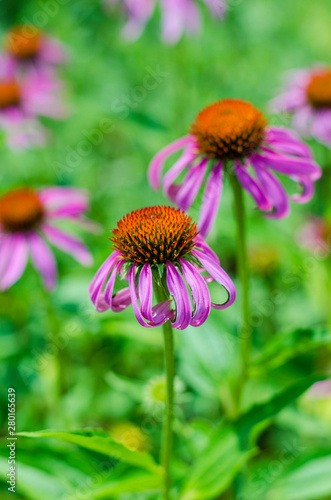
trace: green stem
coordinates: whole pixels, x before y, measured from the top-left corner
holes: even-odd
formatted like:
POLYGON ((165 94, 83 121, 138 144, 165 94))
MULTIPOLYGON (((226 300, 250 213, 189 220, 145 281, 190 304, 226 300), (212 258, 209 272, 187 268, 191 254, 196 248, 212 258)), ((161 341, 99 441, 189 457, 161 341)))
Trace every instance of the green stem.
MULTIPOLYGON (((160 460, 164 470, 164 500, 170 500, 171 479, 170 472, 170 467, 172 450, 173 434, 173 418, 174 396, 174 382, 175 370, 173 330, 170 322, 170 320, 163 325, 164 347, 164 353, 166 377, 166 393, 165 416, 163 426, 161 450, 160 460)), ((167 300, 167 296, 162 288, 156 285, 156 294, 159 301, 167 300)))
POLYGON ((174 352, 173 331, 169 321, 163 325, 164 343, 166 378, 166 403, 161 452, 161 463, 164 469, 165 478, 165 487, 164 496, 165 500, 169 500, 170 498, 171 479, 170 474, 170 466, 172 449, 173 433, 172 429, 173 417, 174 393, 174 375, 175 371, 174 360, 174 352))
POLYGON ((242 324, 240 333, 241 363, 241 373, 235 393, 235 413, 239 414, 243 389, 247 379, 251 347, 251 330, 249 324, 249 279, 247 263, 246 221, 244 200, 242 188, 236 176, 230 172, 229 176, 234 195, 234 206, 237 225, 237 249, 236 254, 237 264, 237 268, 241 283, 242 291, 242 324))

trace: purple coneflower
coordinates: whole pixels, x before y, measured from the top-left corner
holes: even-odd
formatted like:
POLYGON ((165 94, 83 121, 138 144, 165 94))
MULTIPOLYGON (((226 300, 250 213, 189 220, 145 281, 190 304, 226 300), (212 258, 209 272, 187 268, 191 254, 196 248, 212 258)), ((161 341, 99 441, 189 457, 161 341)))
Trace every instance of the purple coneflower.
MULTIPOLYGON (((155 0, 123 0, 123 4, 128 16, 128 20, 123 30, 125 37, 130 40, 136 40, 142 33, 148 20, 152 17, 156 4, 159 3, 162 13, 162 38, 166 43, 173 44, 177 43, 181 37, 185 32, 194 33, 198 31, 200 26, 200 15, 196 0, 159 0, 159 2, 155 0)), ((225 0, 201 0, 209 9, 214 16, 223 17, 225 13, 226 7, 225 0)), ((104 0, 106 4, 110 5, 118 2, 120 0, 104 0)))
POLYGON ((159 326, 170 320, 173 328, 182 330, 190 326, 198 326, 205 322, 210 312, 211 307, 222 309, 230 306, 235 301, 235 288, 230 278, 220 266, 219 259, 198 234, 196 225, 185 213, 170 207, 156 206, 131 212, 120 221, 112 234, 113 252, 107 259, 97 272, 89 288, 90 297, 99 312, 111 309, 115 312, 122 311, 132 303, 137 320, 142 326, 149 327, 159 326), (227 301, 222 304, 212 304, 207 282, 214 279, 223 286, 229 295, 227 301), (114 286, 117 277, 125 277, 128 281, 128 287, 113 295, 114 286), (153 291, 156 295, 157 304, 152 307, 153 291), (192 307, 189 289, 190 289, 193 303, 192 307), (203 276, 203 271, 207 272, 208 276, 203 276), (161 293, 163 299, 159 299, 161 293))
POLYGON ((67 58, 64 47, 61 43, 45 34, 32 25, 20 25, 12 28, 6 35, 4 48, 8 56, 10 66, 14 69, 32 69, 37 71, 41 70, 50 69, 51 67, 65 62, 67 58))
POLYGON ((14 74, 12 70, 3 59, 0 63, 0 128, 5 131, 8 145, 14 149, 19 148, 29 148, 32 144, 40 145, 44 143, 47 136, 47 132, 38 121, 38 115, 59 119, 65 118, 67 114, 65 107, 61 101, 60 92, 62 87, 60 83, 48 73, 45 72, 41 74, 31 73, 19 77, 14 74))
POLYGON ((206 236, 212 227, 218 210, 222 191, 224 170, 230 175, 235 175, 243 188, 251 194, 260 210, 266 211, 268 217, 279 218, 287 216, 289 211, 289 199, 281 183, 272 171, 286 175, 302 186, 302 192, 289 197, 294 201, 304 203, 311 199, 314 189, 314 183, 321 175, 321 170, 313 160, 309 148, 290 130, 280 127, 268 126, 264 115, 248 102, 235 99, 226 99, 208 106, 199 113, 191 127, 189 135, 175 141, 159 152, 152 161, 149 170, 149 180, 154 190, 160 187, 163 167, 166 159, 175 152, 183 150, 182 155, 164 176, 163 185, 165 193, 177 206, 186 211, 193 203, 205 181, 204 194, 198 227, 202 236, 206 236), (184 179, 178 183, 176 179, 186 171, 184 179))
POLYGON ((46 289, 51 289, 56 285, 57 269, 55 258, 44 240, 45 238, 55 246, 70 254, 83 265, 89 265, 93 262, 90 253, 81 241, 58 228, 55 223, 62 220, 73 221, 79 224, 84 222, 83 214, 88 208, 87 196, 83 191, 64 187, 51 187, 36 191, 30 188, 22 188, 11 190, 0 197, 0 290, 7 289, 19 280, 26 267, 29 254, 33 265, 41 275, 46 289))
POLYGON ((271 101, 271 109, 277 112, 287 112, 293 115, 293 125, 299 133, 306 137, 312 137, 323 143, 327 146, 331 146, 331 67, 315 67, 307 70, 299 70, 290 72, 284 93, 280 95, 271 101))

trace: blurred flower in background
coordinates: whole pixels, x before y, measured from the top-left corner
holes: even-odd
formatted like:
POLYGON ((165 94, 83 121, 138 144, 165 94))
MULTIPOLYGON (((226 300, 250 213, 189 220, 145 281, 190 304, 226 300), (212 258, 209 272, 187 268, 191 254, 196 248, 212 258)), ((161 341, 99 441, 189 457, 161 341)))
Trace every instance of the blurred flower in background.
POLYGON ((8 64, 14 69, 22 70, 49 71, 52 66, 62 64, 66 62, 67 58, 64 46, 58 41, 50 37, 32 25, 19 25, 12 28, 7 34, 5 38, 4 47, 8 60, 8 64))
MULTIPOLYGON (((165 375, 155 375, 147 382, 143 389, 142 405, 146 413, 154 416, 161 415, 163 419, 163 414, 166 404, 167 391, 166 386, 166 379, 165 375)), ((186 397, 185 390, 185 386, 182 380, 177 375, 174 380, 174 385, 175 399, 177 406, 185 401, 186 397)))
POLYGON ((5 51, 0 58, 0 129, 4 130, 8 146, 14 150, 44 145, 49 135, 48 130, 38 121, 38 116, 44 116, 56 119, 63 119, 67 117, 68 110, 63 101, 63 85, 53 68, 54 64, 58 64, 65 61, 65 54, 61 45, 56 41, 48 37, 32 26, 17 26, 8 32, 4 45, 5 51))
POLYGON ((300 244, 306 248, 311 252, 320 256, 326 256, 330 254, 331 250, 331 223, 321 218, 313 216, 308 219, 306 223, 301 229, 298 236, 298 240, 300 244))
POLYGON ((36 74, 30 73, 23 76, 18 76, 11 70, 3 66, 4 60, 0 61, 0 129, 4 130, 8 146, 15 150, 22 148, 29 148, 33 145, 43 145, 47 139, 48 133, 38 120, 38 116, 45 116, 57 119, 64 119, 67 115, 67 111, 61 96, 62 84, 49 74, 36 74))
POLYGON ((310 69, 293 71, 288 73, 285 89, 283 93, 271 101, 271 107, 273 111, 280 112, 287 112, 293 114, 293 125, 300 134, 306 137, 312 137, 323 143, 327 146, 331 146, 331 67, 316 66, 310 69))
POLYGON ((134 211, 123 218, 112 234, 113 252, 99 269, 89 288, 90 297, 99 312, 111 309, 115 312, 122 311, 132 303, 137 320, 142 326, 149 327, 159 326, 170 320, 174 328, 182 330, 190 326, 200 326, 208 318, 211 307, 222 309, 230 306, 235 301, 235 288, 230 278, 220 266, 219 259, 198 234, 195 223, 185 213, 170 207, 157 206, 134 211), (209 274, 209 278, 214 279, 226 289, 229 298, 222 304, 212 303, 205 277, 201 274, 205 269, 209 274), (129 286, 112 295, 117 275, 128 280, 129 286), (152 308, 153 290, 157 297, 157 304, 152 308), (194 307, 192 305, 186 282, 190 288, 194 307))
POLYGON ((250 103, 236 99, 225 99, 208 106, 199 113, 191 127, 190 134, 172 143, 159 152, 151 162, 149 170, 149 181, 154 189, 159 189, 165 160, 174 153, 183 149, 182 155, 165 175, 163 179, 163 186, 166 195, 183 210, 188 210, 195 200, 206 178, 206 182, 198 227, 203 238, 211 230, 217 214, 222 192, 224 170, 230 175, 236 175, 243 188, 251 194, 260 210, 268 212, 267 217, 282 218, 289 214, 289 200, 284 188, 272 171, 286 175, 302 186, 302 192, 290 197, 293 201, 304 203, 310 200, 314 191, 314 183, 321 175, 321 170, 314 161, 307 145, 303 142, 289 129, 267 125, 264 115, 250 103), (187 169, 187 174, 183 180, 176 184, 176 180, 187 169), (233 164, 233 171, 229 169, 229 163, 233 164))
MULTIPOLYGON (((159 4, 161 10, 162 20, 162 38, 167 44, 176 44, 184 33, 192 34, 198 32, 200 28, 201 20, 197 0, 161 0, 158 2, 155 0, 122 0, 123 6, 128 16, 128 20, 123 30, 124 36, 129 40, 134 41, 140 36, 144 29, 146 24, 152 16, 156 5, 159 4)), ((226 8, 225 0, 201 0, 209 9, 212 15, 220 18, 224 16, 226 8)), ((104 3, 109 6, 119 2, 121 0, 104 0, 104 3)))
POLYGON ((110 429, 111 437, 116 441, 122 444, 126 447, 132 451, 144 452, 150 450, 151 444, 146 433, 145 433, 143 429, 127 421, 121 421, 113 424, 110 429))
POLYGON ((85 246, 80 240, 57 228, 56 223, 60 221, 84 222, 84 214, 88 208, 88 200, 85 192, 75 189, 63 187, 52 187, 39 190, 35 190, 28 187, 24 187, 9 191, 0 197, 0 290, 6 290, 20 278, 26 267, 29 254, 33 265, 41 275, 46 289, 51 289, 56 285, 57 268, 55 259, 44 238, 57 247, 73 256, 77 261, 86 266, 92 263, 91 255, 85 246))
POLYGON ((301 397, 300 402, 300 407, 306 412, 319 418, 321 422, 323 422, 330 426, 331 420, 331 379, 327 379, 318 382, 311 386, 309 390, 301 397))

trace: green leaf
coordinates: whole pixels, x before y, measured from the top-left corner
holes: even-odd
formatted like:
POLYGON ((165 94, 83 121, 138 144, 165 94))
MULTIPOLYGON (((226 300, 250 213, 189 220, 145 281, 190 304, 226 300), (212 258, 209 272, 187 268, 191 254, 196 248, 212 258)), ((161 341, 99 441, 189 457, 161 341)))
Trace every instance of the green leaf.
POLYGON ((307 330, 299 329, 287 334, 282 333, 273 338, 265 347, 262 354, 257 358, 253 362, 250 369, 251 374, 255 376, 268 370, 276 369, 294 357, 304 354, 312 350, 322 346, 329 345, 331 348, 331 333, 329 330, 321 329, 314 330, 306 329, 307 330))
MULTIPOLYGON (((45 500, 46 497, 49 500, 59 500, 67 497, 68 489, 59 479, 50 474, 26 464, 16 462, 16 490, 30 500, 45 500)), ((7 458, 0 457, 0 479, 6 482, 8 478, 9 467, 7 458)))
POLYGON ((108 455, 128 464, 151 471, 156 473, 161 474, 161 469, 156 463, 151 455, 145 452, 131 451, 123 445, 113 440, 111 437, 103 435, 96 435, 95 431, 91 436, 91 431, 85 432, 66 432, 50 430, 42 430, 44 431, 30 432, 23 432, 16 434, 20 436, 34 438, 40 438, 49 437, 58 439, 84 447, 93 451, 108 455))
POLYGON ((252 448, 248 451, 241 448, 239 437, 234 430, 230 427, 223 426, 212 438, 212 445, 204 451, 201 458, 197 461, 190 474, 183 488, 180 500, 212 500, 226 490, 234 478, 248 460, 256 451, 252 448))
POLYGON ((330 498, 331 492, 331 456, 326 456, 312 459, 300 466, 278 482, 271 490, 268 494, 268 499, 273 500, 314 500, 330 498))
POLYGON ((254 406, 232 423, 222 423, 209 440, 212 444, 202 452, 202 457, 196 463, 184 486, 181 500, 212 500, 226 490, 245 463, 255 454, 254 441, 262 429, 262 424, 273 417, 289 404, 295 400, 315 382, 326 377, 315 375, 295 383, 265 402, 254 406))
MULTIPOLYGON (((134 493, 152 491, 159 491, 162 486, 162 478, 158 475, 154 475, 146 473, 134 473, 129 476, 122 477, 109 481, 93 489, 88 489, 84 492, 80 492, 79 498, 80 500, 103 499, 109 500, 110 496, 125 493, 134 493)), ((74 494, 72 497, 68 496, 68 500, 77 500, 77 494, 74 494)))
POLYGON ((247 438, 254 427, 269 419, 273 418, 278 413, 288 405, 295 401, 300 396, 310 387, 315 383, 326 378, 326 376, 322 374, 323 375, 313 375, 298 381, 283 390, 265 402, 255 405, 244 414, 241 415, 234 424, 235 427, 238 433, 243 439, 247 438))

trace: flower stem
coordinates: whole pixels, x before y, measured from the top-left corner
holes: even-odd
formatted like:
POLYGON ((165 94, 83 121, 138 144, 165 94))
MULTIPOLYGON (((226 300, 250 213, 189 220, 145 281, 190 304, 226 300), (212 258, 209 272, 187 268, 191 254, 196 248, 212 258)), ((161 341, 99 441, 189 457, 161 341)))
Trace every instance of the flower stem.
MULTIPOLYGON (((160 459, 161 464, 164 470, 164 500, 170 500, 171 479, 170 472, 170 467, 172 450, 173 434, 173 428, 172 430, 173 420, 174 392, 175 360, 174 357, 174 346, 173 329, 169 320, 163 326, 164 348, 164 354, 166 377, 166 395, 165 414, 163 426, 160 459)), ((169 298, 168 294, 163 286, 159 283, 155 283, 155 290, 158 302, 161 302, 169 298)))
POLYGON ((161 463, 164 469, 164 487, 164 499, 169 500, 170 498, 171 479, 170 474, 170 466, 172 449, 173 433, 172 429, 174 397, 174 376, 175 372, 174 351, 173 332, 170 321, 169 321, 163 325, 165 362, 166 376, 166 397, 165 418, 164 420, 161 453, 161 463))
POLYGON ((229 176, 234 195, 234 202, 235 214, 237 225, 237 249, 236 254, 237 264, 237 268, 241 283, 242 291, 242 324, 240 332, 241 364, 241 372, 236 390, 234 403, 235 407, 235 413, 239 414, 243 389, 247 378, 251 347, 251 331, 249 323, 249 279, 247 263, 246 219, 243 190, 236 176, 230 172, 229 176))

